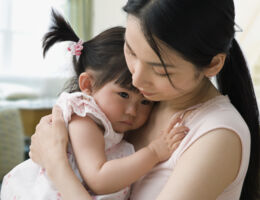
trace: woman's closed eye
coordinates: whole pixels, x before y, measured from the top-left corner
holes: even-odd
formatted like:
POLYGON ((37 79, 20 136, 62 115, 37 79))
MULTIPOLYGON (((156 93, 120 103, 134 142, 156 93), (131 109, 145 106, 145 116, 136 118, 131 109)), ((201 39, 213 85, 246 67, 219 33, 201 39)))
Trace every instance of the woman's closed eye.
POLYGON ((117 94, 123 98, 128 99, 129 98, 129 94, 126 92, 120 92, 117 94))
POLYGON ((127 47, 126 46, 126 51, 125 52, 129 55, 135 57, 137 55, 127 47))
MULTIPOLYGON (((159 73, 155 72, 156 75, 164 77, 167 76, 167 74, 165 73, 159 73)), ((170 75, 169 73, 168 76, 169 75, 170 75)))
POLYGON ((155 74, 159 76, 166 77, 168 73, 169 76, 173 74, 174 73, 170 73, 168 72, 166 73, 165 69, 163 67, 159 67, 155 66, 157 67, 153 67, 153 70, 155 74))
POLYGON ((130 56, 135 57, 137 56, 132 52, 130 51, 128 52, 127 52, 130 56))

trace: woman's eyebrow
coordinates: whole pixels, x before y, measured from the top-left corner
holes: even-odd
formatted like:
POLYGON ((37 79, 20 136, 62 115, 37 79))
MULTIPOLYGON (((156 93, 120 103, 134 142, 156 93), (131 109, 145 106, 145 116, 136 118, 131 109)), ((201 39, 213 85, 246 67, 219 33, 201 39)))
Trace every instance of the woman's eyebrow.
MULTIPOLYGON (((145 61, 146 64, 149 65, 156 67, 163 67, 163 64, 161 62, 157 63, 158 62, 153 62, 145 61)), ((135 55, 134 51, 132 49, 126 39, 125 37, 125 43, 128 49, 135 55)), ((171 67, 175 68, 175 66, 171 64, 168 64, 164 63, 165 67, 171 67)))

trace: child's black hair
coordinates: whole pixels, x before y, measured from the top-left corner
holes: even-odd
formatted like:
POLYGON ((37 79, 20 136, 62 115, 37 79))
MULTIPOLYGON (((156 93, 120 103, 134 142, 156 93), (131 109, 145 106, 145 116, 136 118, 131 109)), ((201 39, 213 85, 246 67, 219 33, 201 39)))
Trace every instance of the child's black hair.
MULTIPOLYGON (((132 84, 131 74, 128 70, 123 51, 124 41, 125 28, 121 27, 114 27, 104 31, 92 39, 83 43, 83 48, 79 57, 74 55, 73 58, 73 65, 75 72, 75 77, 72 78, 67 87, 68 92, 80 91, 78 83, 78 79, 81 73, 82 73, 89 69, 95 72, 94 83, 94 88, 99 89, 107 83, 111 81, 114 81, 122 87, 129 89, 133 91, 138 91, 132 84)), ((50 47, 56 43, 66 41, 79 42, 79 37, 75 33, 69 23, 58 13, 52 9, 52 19, 53 23, 48 32, 44 35, 43 40, 43 56, 45 56, 50 47)))

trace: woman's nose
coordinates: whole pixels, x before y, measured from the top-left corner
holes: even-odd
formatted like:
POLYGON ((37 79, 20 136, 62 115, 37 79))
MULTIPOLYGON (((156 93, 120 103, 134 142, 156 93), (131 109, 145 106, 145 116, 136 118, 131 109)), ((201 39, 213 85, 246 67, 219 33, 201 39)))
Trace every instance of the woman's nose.
POLYGON ((139 61, 135 64, 133 71, 132 69, 132 82, 135 87, 140 88, 146 88, 144 87, 148 84, 147 77, 148 77, 147 70, 145 70, 145 66, 139 61))

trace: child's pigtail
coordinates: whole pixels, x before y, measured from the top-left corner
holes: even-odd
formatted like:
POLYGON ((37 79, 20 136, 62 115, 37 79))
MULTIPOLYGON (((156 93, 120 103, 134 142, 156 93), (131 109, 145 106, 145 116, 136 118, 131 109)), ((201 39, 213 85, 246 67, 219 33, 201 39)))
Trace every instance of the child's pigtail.
POLYGON ((52 45, 53 45, 57 42, 68 41, 78 42, 79 40, 79 38, 75 33, 70 25, 62 16, 52 9, 52 21, 53 23, 49 29, 49 32, 46 33, 43 38, 43 41, 42 45, 43 49, 43 55, 45 58, 46 53, 52 45))

